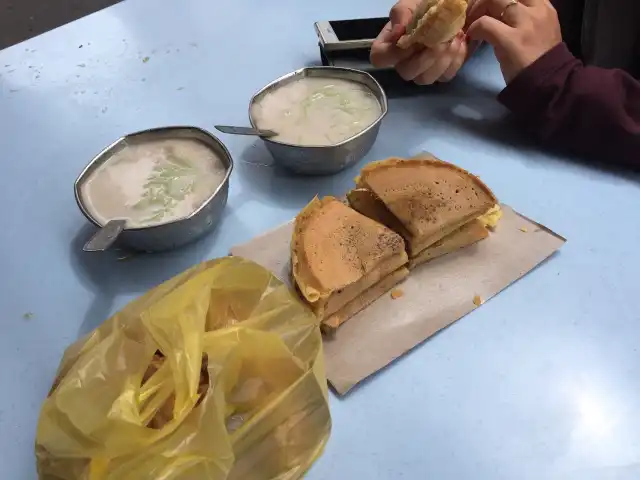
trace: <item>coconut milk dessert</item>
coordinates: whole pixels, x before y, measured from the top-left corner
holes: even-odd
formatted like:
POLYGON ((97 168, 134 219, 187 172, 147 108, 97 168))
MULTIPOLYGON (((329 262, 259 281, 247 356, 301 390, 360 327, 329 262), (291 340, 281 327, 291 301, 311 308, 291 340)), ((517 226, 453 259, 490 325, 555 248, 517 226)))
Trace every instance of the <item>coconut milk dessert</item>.
POLYGON ((90 215, 102 225, 113 219, 127 219, 127 228, 147 227, 170 222, 188 216, 200 207, 216 190, 224 180, 227 168, 221 159, 203 143, 192 139, 167 139, 126 146, 93 171, 81 187, 81 194, 90 215))
POLYGON ((324 77, 303 77, 282 86, 266 94, 253 105, 251 114, 258 129, 272 129, 279 134, 269 139, 275 141, 303 146, 327 146, 337 144, 348 139, 361 132, 374 123, 382 115, 382 108, 372 91, 363 84, 349 80, 324 77))

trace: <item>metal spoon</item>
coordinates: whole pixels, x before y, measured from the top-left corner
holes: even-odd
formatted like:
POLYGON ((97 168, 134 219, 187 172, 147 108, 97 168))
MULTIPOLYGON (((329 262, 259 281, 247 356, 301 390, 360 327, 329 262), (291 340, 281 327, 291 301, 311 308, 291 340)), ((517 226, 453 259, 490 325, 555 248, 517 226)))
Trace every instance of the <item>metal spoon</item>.
POLYGON ((84 245, 83 250, 86 252, 104 251, 111 247, 125 228, 126 220, 110 220, 84 245))
POLYGON ((277 133, 271 130, 262 130, 249 127, 234 126, 222 125, 216 125, 215 128, 219 131, 223 133, 235 135, 244 135, 264 137, 271 137, 277 135, 277 133))

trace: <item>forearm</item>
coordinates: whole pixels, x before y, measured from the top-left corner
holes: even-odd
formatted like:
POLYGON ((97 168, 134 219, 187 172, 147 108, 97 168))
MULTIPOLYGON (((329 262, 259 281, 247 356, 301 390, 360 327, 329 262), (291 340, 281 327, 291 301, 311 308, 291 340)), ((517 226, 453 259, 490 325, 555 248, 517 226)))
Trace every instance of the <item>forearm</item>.
POLYGON ((521 122, 543 140, 560 147, 564 147, 578 153, 608 161, 628 164, 640 167, 640 83, 623 71, 586 67, 570 53, 565 45, 561 44, 550 51, 516 77, 499 96, 499 100, 516 115, 521 122))

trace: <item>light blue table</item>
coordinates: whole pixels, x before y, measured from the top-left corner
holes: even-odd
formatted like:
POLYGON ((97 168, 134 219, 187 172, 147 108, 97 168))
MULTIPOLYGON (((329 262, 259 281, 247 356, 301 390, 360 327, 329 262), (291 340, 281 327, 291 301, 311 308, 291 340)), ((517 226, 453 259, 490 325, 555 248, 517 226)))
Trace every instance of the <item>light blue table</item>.
MULTIPOLYGON (((503 84, 490 50, 472 60, 459 80, 449 87, 426 90, 425 96, 393 99, 378 141, 366 160, 429 151, 480 174, 504 201, 569 238, 561 253, 486 305, 412 352, 344 399, 330 398, 335 428, 325 453, 307 477, 311 479, 640 479, 640 255, 640 190, 636 179, 599 171, 539 152, 514 135, 494 97, 503 84)), ((211 129, 215 123, 244 124, 249 96, 271 79, 319 59, 312 21, 384 15, 389 0, 307 1, 131 0, 0 53, 0 202, 2 206, 0 242, 0 478, 10 480, 35 479, 33 444, 37 416, 65 346, 93 328, 134 297, 203 259, 225 255, 231 247, 287 220, 315 194, 342 194, 359 168, 323 180, 294 178, 257 164, 269 161, 264 149, 246 138, 224 138, 237 162, 225 219, 217 232, 200 243, 173 253, 116 261, 114 256, 84 256, 79 248, 90 232, 73 199, 72 184, 77 174, 96 152, 124 133, 167 124, 191 124, 211 129)))

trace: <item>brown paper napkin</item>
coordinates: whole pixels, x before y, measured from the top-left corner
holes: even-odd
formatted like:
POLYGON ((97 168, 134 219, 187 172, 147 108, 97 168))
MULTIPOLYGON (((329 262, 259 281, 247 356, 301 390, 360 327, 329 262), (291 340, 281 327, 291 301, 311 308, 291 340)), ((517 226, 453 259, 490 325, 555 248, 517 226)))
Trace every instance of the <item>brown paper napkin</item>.
MULTIPOLYGON (((566 240, 547 228, 519 214, 506 205, 502 205, 504 215, 495 231, 486 240, 430 262, 414 270, 406 281, 398 287, 404 294, 394 301, 388 293, 341 326, 334 338, 325 340, 324 346, 328 379, 339 394, 344 394, 360 382, 441 330, 458 320, 501 291, 530 271, 560 248, 566 240)), ((247 243, 231 248, 231 254, 248 258, 267 268, 284 281, 290 284, 289 244, 293 226, 291 222, 247 243)))

